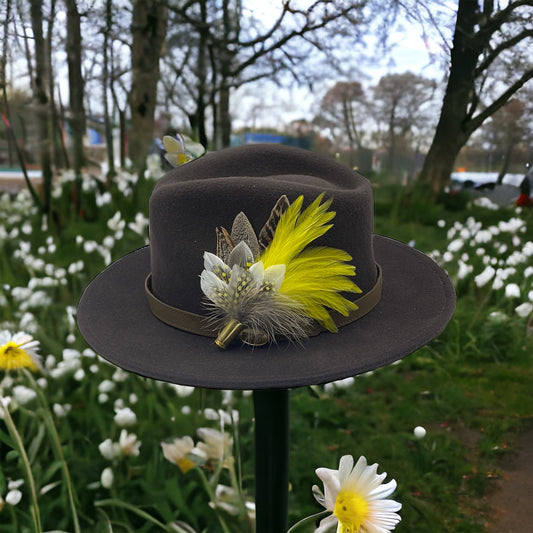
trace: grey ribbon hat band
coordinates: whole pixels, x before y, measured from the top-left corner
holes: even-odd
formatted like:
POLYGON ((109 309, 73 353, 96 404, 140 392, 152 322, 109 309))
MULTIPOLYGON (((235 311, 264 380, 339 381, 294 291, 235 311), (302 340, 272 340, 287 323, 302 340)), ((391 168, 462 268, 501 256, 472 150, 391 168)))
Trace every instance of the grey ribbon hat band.
MULTIPOLYGON (((152 292, 151 273, 145 278, 145 292, 151 312, 157 318, 164 323, 180 330, 199 335, 215 338, 220 334, 215 330, 210 326, 208 317, 168 305, 156 297, 152 292)), ((362 296, 355 301, 358 307, 346 316, 333 312, 335 324, 339 327, 347 325, 361 318, 370 312, 379 302, 381 298, 382 288, 382 275, 381 268, 376 263, 377 271, 377 278, 373 287, 362 296)), ((318 325, 307 334, 310 336, 315 336, 325 330, 318 325)))

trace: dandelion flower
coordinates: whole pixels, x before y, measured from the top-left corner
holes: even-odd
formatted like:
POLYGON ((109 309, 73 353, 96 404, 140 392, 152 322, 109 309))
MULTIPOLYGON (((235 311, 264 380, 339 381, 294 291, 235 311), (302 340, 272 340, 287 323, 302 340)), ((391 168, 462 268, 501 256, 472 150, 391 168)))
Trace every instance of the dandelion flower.
POLYGON ((39 344, 39 341, 33 339, 31 335, 23 332, 19 332, 11 335, 6 331, 0 331, 0 370, 11 370, 25 368, 35 371, 40 370, 40 358, 37 352, 39 344))
POLYGON ((317 468, 316 473, 323 482, 325 495, 321 495, 318 487, 314 486, 313 491, 317 499, 332 515, 322 520, 319 527, 314 533, 324 533, 337 525, 337 533, 387 533, 396 527, 401 519, 397 513, 401 508, 401 503, 386 498, 392 494, 396 488, 396 481, 392 480, 385 484, 381 484, 387 473, 377 474, 378 464, 368 465, 365 457, 360 457, 354 467, 354 457, 347 455, 340 458, 339 471, 326 468, 317 468))

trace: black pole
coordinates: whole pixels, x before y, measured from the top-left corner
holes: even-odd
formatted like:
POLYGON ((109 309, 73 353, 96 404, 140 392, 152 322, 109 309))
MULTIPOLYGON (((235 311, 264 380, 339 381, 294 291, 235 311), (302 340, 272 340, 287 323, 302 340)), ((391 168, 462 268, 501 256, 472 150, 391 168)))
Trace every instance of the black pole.
POLYGON ((288 514, 288 467, 289 445, 289 389, 274 390, 254 390, 255 435, 256 533, 283 533, 287 532, 288 514))

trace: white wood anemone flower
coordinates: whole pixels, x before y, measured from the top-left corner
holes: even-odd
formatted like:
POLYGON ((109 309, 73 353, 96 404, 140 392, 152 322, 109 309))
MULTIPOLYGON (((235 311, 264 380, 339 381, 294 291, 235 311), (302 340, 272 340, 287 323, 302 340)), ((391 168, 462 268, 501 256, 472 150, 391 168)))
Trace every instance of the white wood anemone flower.
POLYGON ((189 138, 181 134, 177 134, 175 138, 167 135, 163 137, 162 142, 166 151, 165 158, 172 166, 177 167, 182 165, 194 159, 201 157, 205 152, 205 148, 200 144, 193 141, 189 138))
POLYGON ((360 457, 354 467, 354 457, 348 455, 341 457, 338 470, 326 468, 317 468, 316 473, 324 484, 324 494, 317 486, 313 486, 313 493, 318 502, 333 514, 322 520, 314 533, 325 533, 332 530, 336 525, 336 533, 388 533, 395 528, 402 518, 397 513, 402 507, 400 503, 386 498, 393 493, 397 485, 394 479, 383 485, 387 473, 377 474, 378 464, 368 465, 365 457, 360 457))

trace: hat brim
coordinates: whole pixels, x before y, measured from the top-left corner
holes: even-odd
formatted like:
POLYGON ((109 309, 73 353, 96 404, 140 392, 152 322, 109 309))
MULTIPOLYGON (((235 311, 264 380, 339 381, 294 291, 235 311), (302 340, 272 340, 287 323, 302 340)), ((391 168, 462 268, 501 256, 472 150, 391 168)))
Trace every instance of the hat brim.
POLYGON ((144 281, 150 270, 150 246, 142 248, 119 259, 102 272, 89 284, 79 303, 77 317, 79 329, 90 346, 108 361, 126 370, 146 377, 177 384, 216 389, 259 389, 292 388, 324 383, 357 375, 391 363, 422 347, 442 331, 452 316, 456 301, 455 291, 447 274, 432 259, 415 249, 392 239, 374 235, 375 260, 381 265, 383 276, 383 290, 380 302, 369 314, 334 333, 325 332, 307 340, 301 346, 284 342, 266 347, 254 348, 236 345, 226 350, 219 349, 210 338, 184 332, 162 323, 151 313, 144 291, 144 281))

